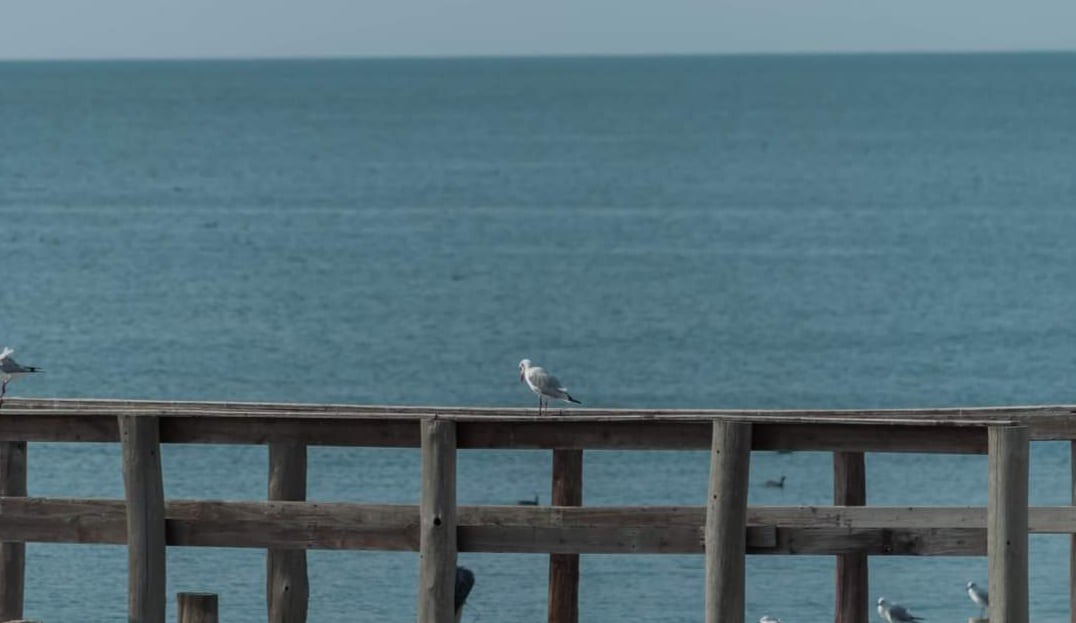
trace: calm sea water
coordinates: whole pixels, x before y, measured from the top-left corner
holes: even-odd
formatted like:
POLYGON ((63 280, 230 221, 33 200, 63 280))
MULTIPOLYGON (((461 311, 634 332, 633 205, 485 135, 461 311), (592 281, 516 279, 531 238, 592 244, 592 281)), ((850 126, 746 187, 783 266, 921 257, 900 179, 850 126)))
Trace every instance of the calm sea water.
MULTIPOLYGON (((1076 55, 880 56, 0 64, 0 340, 48 373, 12 386, 15 395, 530 406, 533 398, 517 381, 516 363, 525 356, 553 369, 587 405, 617 407, 896 407, 1073 402, 1076 397, 1076 175, 1076 55)), ((703 607, 702 557, 584 556, 581 620, 698 621, 703 607)), ((53 622, 125 620, 125 551, 120 547, 30 544, 26 615, 53 622)), ((413 620, 416 555, 316 551, 310 556, 312 622, 413 620)), ((590 504, 704 504, 706 454, 592 452, 587 458, 585 501, 590 504)), ((986 504, 984 458, 872 454, 867 460, 870 504, 986 504)), ((416 502, 419 464, 414 450, 313 449, 309 474, 312 500, 416 502)), ((967 579, 985 582, 985 558, 874 558, 870 594, 901 602, 932 621, 961 620, 978 612, 962 591, 967 579)), ((219 591, 223 619, 240 623, 264 620, 264 555, 257 551, 191 548, 169 550, 169 590, 219 591)), ((790 623, 832 619, 831 557, 755 557, 749 560, 748 619, 771 613, 790 623)), ((177 498, 262 499, 265 495, 265 448, 166 447, 166 495, 177 498)), ((468 610, 474 621, 535 621, 544 618, 546 568, 543 556, 462 555, 479 579, 468 610)), ((116 445, 34 445, 30 448, 31 495, 120 497, 123 479, 116 445)), ((549 456, 543 452, 465 452, 460 459, 460 503, 506 503, 548 492, 549 456)), ((829 503, 830 459, 821 453, 756 454, 751 482, 788 475, 784 491, 752 487, 752 504, 829 503)), ((1067 620, 1067 539, 1035 536, 1032 540, 1032 613, 1039 622, 1067 620)), ((1068 503, 1068 445, 1039 443, 1032 454, 1033 504, 1068 503)))

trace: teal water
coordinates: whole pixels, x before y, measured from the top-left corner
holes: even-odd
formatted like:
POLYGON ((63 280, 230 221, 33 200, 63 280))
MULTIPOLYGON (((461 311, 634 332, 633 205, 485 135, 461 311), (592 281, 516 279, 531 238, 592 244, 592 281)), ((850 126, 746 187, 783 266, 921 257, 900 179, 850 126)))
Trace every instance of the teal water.
MULTIPOLYGON (((0 64, 0 340, 48 373, 13 385, 14 395, 530 406, 532 396, 518 382, 516 363, 525 356, 554 370, 586 405, 616 407, 900 407, 1074 402, 1076 179, 1076 55, 862 56, 0 64)), ((583 560, 582 621, 696 621, 702 610, 702 557, 588 556, 583 560)), ((47 621, 124 621, 126 568, 123 548, 31 544, 26 614, 47 621)), ((413 618, 416 557, 410 554, 315 552, 310 556, 311 620, 396 622, 413 618)), ((703 504, 706 484, 706 454, 593 452, 586 465, 587 504, 703 504)), ((986 465, 982 457, 868 456, 870 504, 986 504, 986 465)), ((966 580, 986 581, 984 558, 878 558, 871 561, 871 594, 900 602, 930 620, 960 620, 977 612, 962 590, 966 580)), ((413 451, 313 449, 309 497, 320 500, 415 502, 419 460, 413 451)), ((755 557, 749 561, 748 619, 771 613, 790 623, 832 617, 832 560, 824 557, 755 557)), ((169 551, 169 589, 221 592, 223 618, 242 623, 264 619, 263 555, 256 551, 190 548, 169 551)), ((176 498, 264 498, 265 448, 171 447, 165 449, 166 492, 176 498)), ((479 577, 469 610, 476 621, 529 621, 544 617, 545 558, 538 556, 463 555, 479 577)), ((31 446, 31 495, 117 497, 122 494, 119 449, 111 444, 31 446)), ((460 503, 508 503, 548 491, 549 457, 541 452, 466 452, 460 457, 460 503)), ((752 504, 829 503, 830 459, 819 453, 757 454, 751 482, 789 475, 784 491, 752 487, 752 504)), ((1035 621, 1067 621, 1067 541, 1063 536, 1032 539, 1032 610, 1035 621)), ((1042 443, 1033 450, 1032 498, 1038 504, 1068 503, 1068 447, 1042 443)))

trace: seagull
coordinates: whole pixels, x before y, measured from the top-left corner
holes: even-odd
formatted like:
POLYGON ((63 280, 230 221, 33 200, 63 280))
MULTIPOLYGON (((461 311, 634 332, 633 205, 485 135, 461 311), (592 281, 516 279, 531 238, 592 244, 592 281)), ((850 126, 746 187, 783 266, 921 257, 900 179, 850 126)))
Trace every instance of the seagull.
POLYGON ((521 382, 525 382, 532 391, 539 396, 539 416, 547 404, 549 398, 554 398, 577 404, 582 404, 567 393, 566 389, 557 378, 543 368, 533 365, 529 359, 522 359, 519 364, 521 382))
POLYGON ((969 598, 975 603, 981 607, 980 618, 986 618, 986 610, 989 605, 989 600, 988 591, 980 587, 973 581, 969 581, 966 587, 969 598))
POLYGON ((783 488, 786 477, 785 475, 781 475, 779 480, 770 479, 765 482, 765 487, 776 488, 783 488))
POLYGON ((759 623, 782 623, 780 619, 776 617, 768 615, 764 615, 759 619, 759 623))
POLYGON ((0 353, 0 377, 2 377, 2 384, 0 384, 0 405, 2 405, 4 395, 8 384, 17 377, 23 374, 42 372, 40 368, 20 365, 10 356, 14 350, 6 346, 0 353))
POLYGON ((923 620, 923 617, 914 616, 907 611, 903 606, 895 603, 891 604, 883 597, 877 601, 877 609, 881 617, 889 623, 910 623, 916 621, 923 620))

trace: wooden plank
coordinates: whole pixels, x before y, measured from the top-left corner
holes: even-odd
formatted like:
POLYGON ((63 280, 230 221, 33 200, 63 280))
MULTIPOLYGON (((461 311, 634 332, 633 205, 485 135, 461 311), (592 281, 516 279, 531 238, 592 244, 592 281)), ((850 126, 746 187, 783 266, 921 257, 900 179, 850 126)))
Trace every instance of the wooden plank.
POLYGON ((218 595, 210 593, 202 593, 182 592, 177 594, 178 623, 218 623, 219 619, 218 610, 218 595))
MULTIPOLYGON (((568 554, 551 554, 549 561, 549 573, 547 619, 548 623, 578 623, 578 593, 580 566, 580 560, 578 552, 568 554)), ((553 450, 551 503, 556 506, 577 507, 582 505, 583 493, 583 451, 578 449, 560 450, 553 450)))
MULTIPOLYGON (((1069 553, 1069 591, 1070 613, 1070 623, 1076 623, 1076 522, 1073 523, 1074 527, 1073 532, 1069 537, 1070 544, 1069 553)), ((1076 442, 1070 442, 1070 498, 1073 506, 1073 510, 1076 510, 1076 442)))
POLYGON ((1029 429, 1024 426, 997 426, 989 428, 988 491, 988 515, 987 522, 989 590, 990 596, 989 618, 992 623, 1025 623, 1029 620, 1028 585, 1028 488, 1029 466, 1029 429))
POLYGON ((118 423, 123 447, 123 467, 127 510, 126 517, 128 556, 128 623, 165 623, 165 511, 159 437, 158 420, 153 417, 120 415, 118 423))
POLYGON ((715 420, 713 426, 709 491, 705 528, 705 566, 706 570, 705 619, 708 623, 744 623, 745 589, 746 517, 752 431, 750 423, 715 420))
MULTIPOLYGON (((0 547, 0 621, 22 619, 25 575, 25 544, 20 542, 1 542, 0 547)), ((27 443, 23 441, 0 442, 0 496, 27 496, 27 443)))
MULTIPOLYGON (((266 594, 269 623, 304 623, 307 619, 309 592, 306 553, 304 549, 269 548, 266 557, 266 594)), ((307 448, 303 443, 289 442, 275 442, 269 444, 269 466, 268 499, 275 501, 302 501, 306 500, 307 478, 307 448)))
MULTIPOLYGON (((419 510, 417 505, 374 505, 341 503, 184 501, 169 501, 166 505, 168 546, 193 546, 362 550, 419 551, 419 510)), ((458 508, 459 551, 546 553, 605 553, 702 554, 706 507, 560 507, 474 506, 458 508)), ((750 554, 835 554, 863 550, 872 555, 942 555, 948 552, 985 555, 986 509, 973 507, 939 508, 889 507, 751 507, 748 513, 747 543, 750 554)), ((18 498, 0 498, 0 531, 26 541, 73 543, 125 543, 125 506, 122 500, 18 498)), ((1042 532, 1070 533, 1076 524, 1072 507, 1030 509, 1042 532)))
MULTIPOLYGON (((870 611, 868 560, 865 552, 837 555, 836 561, 835 578, 836 593, 835 598, 836 623, 868 623, 870 611)), ((866 479, 865 458, 863 453, 833 453, 833 468, 834 504, 841 506, 864 506, 866 502, 866 479)))
POLYGON ((456 463, 456 423, 432 417, 422 421, 422 489, 420 503, 420 572, 418 592, 418 623, 455 623, 454 596, 457 554, 456 463))

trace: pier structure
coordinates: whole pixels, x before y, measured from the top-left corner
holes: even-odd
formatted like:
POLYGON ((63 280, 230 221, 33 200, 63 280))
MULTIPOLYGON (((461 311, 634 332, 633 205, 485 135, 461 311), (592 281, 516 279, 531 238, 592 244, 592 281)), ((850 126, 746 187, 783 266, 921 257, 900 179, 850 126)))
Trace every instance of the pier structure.
MULTIPOLYGON (((269 623, 305 623, 309 596, 305 551, 312 549, 418 551, 416 610, 419 623, 454 622, 453 597, 457 552, 548 553, 548 622, 577 623, 580 554, 698 554, 705 557, 705 621, 743 623, 746 555, 831 555, 835 557, 836 623, 867 623, 871 612, 867 567, 868 556, 987 556, 992 623, 1025 623, 1028 619, 1028 533, 1076 534, 1076 444, 1073 448, 1073 506, 1028 508, 1029 445, 1035 440, 1076 440, 1076 406, 1048 406, 913 410, 767 411, 737 410, 563 410, 537 417, 533 409, 305 404, 19 399, 8 398, 0 414, 0 621, 22 618, 26 542, 127 544, 129 622, 164 623, 166 547, 203 546, 266 549, 266 603, 269 623), (583 504, 584 451, 600 449, 708 451, 711 477, 696 506, 587 506, 583 504), (986 507, 866 506, 865 452, 988 454, 988 503, 986 507), (421 448, 421 494, 417 504, 306 502, 307 447, 318 445, 421 448), (175 500, 164 497, 160 446, 179 444, 267 444, 270 458, 266 501, 175 500), (32 498, 27 488, 27 442, 116 442, 122 446, 125 500, 32 498), (456 454, 477 449, 545 449, 553 452, 552 505, 458 506, 456 454), (805 450, 833 452, 833 506, 749 506, 747 496, 752 451, 805 450)), ((180 596, 190 613, 216 611, 216 598, 180 596)))

